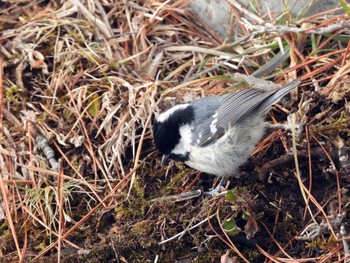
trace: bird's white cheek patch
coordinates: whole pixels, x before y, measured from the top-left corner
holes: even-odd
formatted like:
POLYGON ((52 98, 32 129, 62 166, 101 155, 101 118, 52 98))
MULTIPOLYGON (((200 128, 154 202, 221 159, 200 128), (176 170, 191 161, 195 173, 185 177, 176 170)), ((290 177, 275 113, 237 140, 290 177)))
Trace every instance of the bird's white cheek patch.
POLYGON ((179 142, 176 146, 171 152, 171 153, 180 155, 184 155, 191 150, 192 137, 193 137, 192 133, 193 129, 193 126, 188 124, 183 126, 179 128, 180 137, 181 137, 179 142))

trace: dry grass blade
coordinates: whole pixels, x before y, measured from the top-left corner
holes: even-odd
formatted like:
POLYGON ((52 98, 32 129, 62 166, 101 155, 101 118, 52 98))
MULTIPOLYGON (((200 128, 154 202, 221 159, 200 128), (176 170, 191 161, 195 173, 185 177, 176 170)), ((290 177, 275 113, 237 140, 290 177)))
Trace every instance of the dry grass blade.
MULTIPOLYGON (((0 189, 2 198, 2 200, 4 203, 5 210, 6 214, 6 217, 8 221, 9 226, 11 231, 12 237, 15 243, 19 259, 20 262, 23 262, 23 259, 20 246, 19 247, 19 243, 17 235, 17 230, 16 230, 10 209, 10 204, 8 198, 8 191, 5 186, 3 180, 3 176, 1 175, 0 185, 0 189)), ((2 171, 4 170, 2 169, 1 169, 2 171)))
POLYGON ((58 231, 58 245, 57 262, 61 262, 62 244, 62 236, 65 224, 63 206, 64 208, 64 202, 63 179, 63 172, 62 167, 59 172, 59 176, 57 184, 58 198, 59 214, 58 231))
POLYGON ((297 155, 296 140, 296 116, 294 113, 292 116, 292 133, 293 149, 293 153, 296 170, 295 174, 297 178, 301 193, 304 199, 304 201, 306 205, 307 210, 308 210, 311 217, 314 222, 315 220, 315 218, 309 205, 308 204, 309 196, 307 196, 304 190, 304 186, 305 187, 302 181, 300 172, 299 167, 299 163, 297 155))
MULTIPOLYGON (((33 214, 32 213, 30 209, 25 206, 22 206, 23 210, 27 212, 35 221, 45 228, 50 231, 50 228, 43 222, 37 217, 33 214)), ((61 240, 64 240, 67 244, 76 249, 80 249, 80 247, 73 243, 68 240, 65 240, 61 238, 61 240)), ((59 238, 59 234, 55 232, 51 232, 58 238, 59 238)))
POLYGON ((1 134, 3 131, 3 105, 4 97, 3 80, 3 63, 4 63, 2 58, 0 56, 0 108, 0 128, 1 134))
MULTIPOLYGON (((124 177, 124 179, 117 184, 112 191, 105 196, 98 205, 97 205, 87 214, 78 222, 71 228, 64 233, 61 237, 61 240, 65 239, 75 230, 80 226, 87 220, 89 219, 91 215, 93 215, 98 208, 108 199, 115 193, 117 189, 121 188, 121 186, 130 176, 134 171, 131 171, 129 174, 124 177)), ((36 260, 40 258, 46 253, 56 246, 58 243, 58 241, 51 243, 42 253, 41 253, 34 258, 34 260, 36 260)))

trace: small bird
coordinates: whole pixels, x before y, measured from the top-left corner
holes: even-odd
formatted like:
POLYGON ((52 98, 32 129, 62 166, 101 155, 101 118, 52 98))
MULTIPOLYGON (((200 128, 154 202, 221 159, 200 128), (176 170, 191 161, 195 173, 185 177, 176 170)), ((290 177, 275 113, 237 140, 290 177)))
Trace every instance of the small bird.
POLYGON ((163 155, 162 163, 169 159, 180 161, 192 168, 203 172, 225 178, 229 176, 239 177, 238 169, 248 158, 262 137, 266 126, 264 120, 271 106, 276 103, 284 96, 301 83, 300 79, 297 79, 279 89, 269 90, 264 90, 260 88, 250 88, 243 90, 233 92, 222 96, 209 96, 186 103, 176 105, 165 111, 155 118, 153 126, 153 134, 156 147, 163 155))

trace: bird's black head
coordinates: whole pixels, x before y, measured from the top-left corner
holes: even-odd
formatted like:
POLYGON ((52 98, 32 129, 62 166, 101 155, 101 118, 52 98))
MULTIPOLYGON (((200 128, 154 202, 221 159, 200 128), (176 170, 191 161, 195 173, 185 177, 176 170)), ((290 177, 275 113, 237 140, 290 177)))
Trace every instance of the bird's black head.
POLYGON ((185 104, 181 104, 175 106, 160 114, 158 118, 156 118, 153 124, 153 133, 155 144, 158 150, 165 155, 170 155, 171 159, 181 159, 179 158, 175 158, 171 154, 171 152, 176 146, 180 141, 181 137, 180 132, 180 128, 184 125, 192 123, 194 118, 194 112, 192 106, 185 104))

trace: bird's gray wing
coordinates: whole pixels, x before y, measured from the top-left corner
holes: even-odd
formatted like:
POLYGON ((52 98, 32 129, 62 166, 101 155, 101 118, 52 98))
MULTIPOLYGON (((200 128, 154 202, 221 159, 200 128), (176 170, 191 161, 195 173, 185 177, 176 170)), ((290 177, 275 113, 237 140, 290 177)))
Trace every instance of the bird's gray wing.
POLYGON ((214 141, 224 135, 225 131, 229 127, 234 125, 254 111, 259 114, 265 110, 274 103, 278 102, 280 98, 287 94, 290 90, 296 87, 300 82, 299 78, 277 90, 270 90, 268 91, 255 88, 251 88, 235 92, 225 95, 220 105, 217 110, 207 122, 201 126, 201 130, 200 132, 201 136, 199 140, 197 140, 197 145, 202 146, 206 146, 214 141))
POLYGON ((245 90, 240 91, 231 93, 225 96, 225 98, 215 114, 205 123, 205 129, 202 129, 201 134, 201 138, 197 142, 199 146, 205 146, 209 144, 224 135, 225 131, 230 126, 232 126, 245 117, 255 109, 260 103, 275 91, 265 92, 259 89, 250 88, 245 90))

